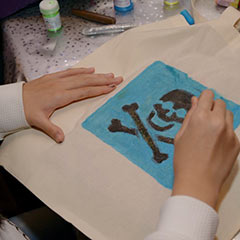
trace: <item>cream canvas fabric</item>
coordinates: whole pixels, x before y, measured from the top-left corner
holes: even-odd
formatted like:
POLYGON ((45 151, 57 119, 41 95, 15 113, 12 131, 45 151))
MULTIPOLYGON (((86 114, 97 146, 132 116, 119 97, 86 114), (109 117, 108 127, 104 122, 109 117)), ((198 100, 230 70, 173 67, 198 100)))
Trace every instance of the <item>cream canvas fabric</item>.
MULTIPOLYGON (((226 98, 240 104, 239 58, 240 52, 240 35, 233 27, 234 23, 240 16, 239 12, 229 7, 219 19, 209 22, 188 26, 182 16, 176 16, 163 21, 143 26, 127 31, 105 44, 78 64, 83 67, 95 66, 97 72, 113 72, 117 75, 122 75, 125 80, 118 89, 111 94, 73 104, 56 112, 52 118, 55 123, 62 127, 66 135, 64 143, 58 145, 42 133, 33 129, 30 129, 8 136, 1 146, 0 155, 0 162, 5 168, 51 208, 91 238, 95 240, 138 240, 142 239, 155 230, 158 222, 161 205, 171 192, 158 183, 153 178, 111 147, 83 128, 81 123, 101 106, 110 98, 123 88, 146 67, 155 61, 159 60, 189 74, 192 78, 208 87, 213 88, 226 98)), ((240 227, 240 176, 237 163, 222 192, 222 197, 219 203, 220 225, 217 235, 219 240, 230 239, 240 227)), ((239 137, 239 127, 237 133, 239 137)))

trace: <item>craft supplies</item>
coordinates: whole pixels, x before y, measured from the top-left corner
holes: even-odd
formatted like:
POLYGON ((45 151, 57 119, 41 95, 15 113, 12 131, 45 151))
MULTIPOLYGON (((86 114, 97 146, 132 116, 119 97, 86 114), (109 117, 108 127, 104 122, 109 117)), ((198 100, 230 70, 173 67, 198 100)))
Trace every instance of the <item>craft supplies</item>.
POLYGON ((226 7, 231 6, 235 8, 238 8, 239 6, 239 0, 215 0, 215 1, 218 5, 226 7))
POLYGON ((82 30, 82 34, 88 36, 98 35, 103 34, 107 34, 120 33, 125 31, 131 28, 136 27, 136 25, 134 24, 121 24, 117 25, 113 25, 97 27, 85 28, 82 30))
POLYGON ((104 24, 114 24, 116 23, 116 19, 112 17, 100 14, 93 12, 83 10, 73 9, 72 10, 72 14, 83 18, 87 20, 96 22, 104 24))
POLYGON ((58 32, 62 27, 59 10, 60 8, 58 2, 55 0, 44 0, 39 3, 40 11, 42 14, 46 27, 49 32, 58 32))
POLYGON ((114 9, 119 12, 127 12, 132 10, 133 9, 133 5, 132 0, 114 0, 114 9))
POLYGON ((187 21, 189 25, 193 25, 195 23, 194 19, 189 12, 185 9, 179 13, 183 16, 184 16, 185 20, 187 21))
POLYGON ((180 3, 179 2, 178 0, 164 0, 164 4, 170 6, 172 6, 180 3))

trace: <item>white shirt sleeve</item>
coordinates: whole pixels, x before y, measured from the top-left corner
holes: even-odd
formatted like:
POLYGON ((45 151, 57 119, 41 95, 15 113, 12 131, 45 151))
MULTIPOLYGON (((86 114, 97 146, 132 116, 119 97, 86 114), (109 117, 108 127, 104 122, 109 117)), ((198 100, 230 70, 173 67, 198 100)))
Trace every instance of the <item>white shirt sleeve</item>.
POLYGON ((23 102, 22 91, 22 87, 24 82, 20 82, 16 83, 3 85, 0 86, 0 140, 2 140, 4 136, 16 131, 19 129, 29 127, 29 125, 26 120, 24 111, 23 102))
POLYGON ((191 197, 185 196, 173 196, 168 199, 163 206, 160 213, 160 219, 157 231, 146 238, 145 240, 204 240, 213 240, 215 236, 217 230, 218 222, 218 216, 214 209, 205 203, 201 201, 191 197))
POLYGON ((11 222, 7 220, 3 220, 0 230, 0 239, 3 240, 30 240, 20 229, 11 222))

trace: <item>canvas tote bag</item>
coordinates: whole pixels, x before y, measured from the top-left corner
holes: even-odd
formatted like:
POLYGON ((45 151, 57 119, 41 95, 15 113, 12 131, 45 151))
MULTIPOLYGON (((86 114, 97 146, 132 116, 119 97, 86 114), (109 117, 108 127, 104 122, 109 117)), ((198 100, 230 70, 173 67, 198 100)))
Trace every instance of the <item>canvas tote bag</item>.
MULTIPOLYGON (((52 117, 52 121, 61 127, 65 133, 65 141, 61 144, 57 144, 44 134, 33 129, 28 129, 9 136, 4 140, 0 150, 0 163, 13 175, 48 206, 91 238, 98 240, 138 240, 143 239, 156 229, 162 204, 170 196, 171 191, 158 182, 149 174, 143 170, 118 151, 87 130, 83 128, 82 123, 98 109, 125 87, 141 72, 148 66, 158 60, 188 74, 191 78, 204 85, 215 90, 226 98, 240 104, 240 70, 239 66, 240 46, 240 37, 238 31, 232 26, 240 17, 239 12, 232 8, 228 8, 219 19, 190 26, 187 25, 183 17, 179 15, 159 22, 139 27, 128 31, 118 36, 105 44, 83 60, 77 66, 85 67, 96 66, 96 72, 113 72, 124 77, 124 81, 115 91, 108 95, 82 101, 57 111, 52 117)), ((240 227, 240 178, 238 162, 234 168, 223 189, 219 203, 220 224, 217 235, 220 240, 230 239, 240 227)), ((239 137, 239 127, 236 131, 239 137)))

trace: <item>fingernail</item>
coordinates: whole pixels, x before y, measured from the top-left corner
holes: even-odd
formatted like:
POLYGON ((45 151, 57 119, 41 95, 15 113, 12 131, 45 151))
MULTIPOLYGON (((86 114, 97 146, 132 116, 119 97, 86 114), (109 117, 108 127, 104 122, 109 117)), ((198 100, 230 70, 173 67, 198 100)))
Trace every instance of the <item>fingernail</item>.
POLYGON ((122 82, 123 81, 123 77, 119 76, 115 78, 115 81, 122 82))
POLYGON ((96 69, 93 67, 89 67, 88 70, 90 70, 94 71, 96 69))
POLYGON ((61 134, 59 132, 56 136, 56 142, 58 143, 62 143, 63 142, 63 138, 61 134))
POLYGON ((109 87, 114 88, 117 86, 115 84, 111 84, 110 86, 109 84, 109 87))
POLYGON ((109 73, 105 75, 108 77, 114 77, 114 74, 113 73, 109 73))

